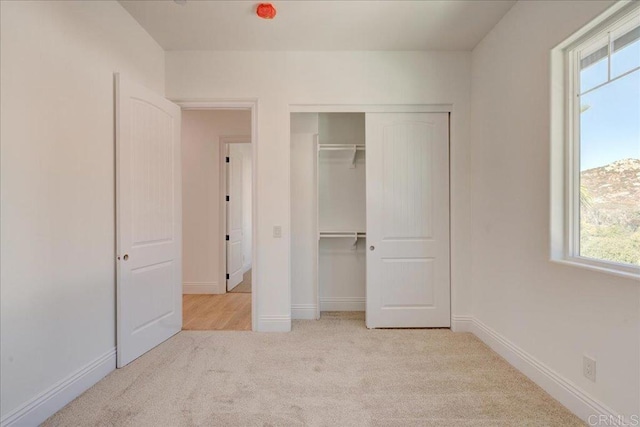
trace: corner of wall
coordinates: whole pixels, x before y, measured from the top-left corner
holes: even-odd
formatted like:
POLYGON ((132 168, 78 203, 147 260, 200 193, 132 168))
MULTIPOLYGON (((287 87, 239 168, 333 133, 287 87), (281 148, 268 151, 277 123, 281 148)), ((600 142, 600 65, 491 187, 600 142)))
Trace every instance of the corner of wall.
POLYGON ((291 316, 287 315, 264 315, 259 317, 258 322, 258 327, 257 332, 291 332, 291 316))

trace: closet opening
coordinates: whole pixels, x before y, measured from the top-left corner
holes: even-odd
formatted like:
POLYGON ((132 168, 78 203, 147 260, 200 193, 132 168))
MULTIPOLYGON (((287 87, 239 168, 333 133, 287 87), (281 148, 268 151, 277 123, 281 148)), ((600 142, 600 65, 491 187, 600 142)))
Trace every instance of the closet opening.
POLYGON ((292 318, 317 319, 324 315, 333 315, 337 312, 351 312, 354 317, 364 320, 366 285, 366 206, 365 115, 361 113, 291 113, 291 122, 292 278, 292 318))
POLYGON ((253 202, 254 198, 253 177, 252 108, 219 109, 209 108, 183 108, 182 115, 183 257, 183 330, 252 330, 253 268, 253 202))
POLYGON ((449 122, 450 106, 361 106, 308 106, 299 106, 290 113, 291 153, 291 275, 292 319, 319 319, 323 316, 345 316, 353 320, 361 319, 367 328, 441 328, 450 326, 450 299, 449 122))

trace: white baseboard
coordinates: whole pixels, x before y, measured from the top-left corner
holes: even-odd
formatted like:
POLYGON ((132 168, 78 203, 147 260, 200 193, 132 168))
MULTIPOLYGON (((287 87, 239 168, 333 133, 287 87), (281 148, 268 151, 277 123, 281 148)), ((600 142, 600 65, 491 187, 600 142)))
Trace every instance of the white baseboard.
POLYGON ((473 316, 467 315, 451 315, 451 330, 454 332, 473 332, 473 316))
POLYGON ((321 311, 365 311, 366 305, 366 297, 336 297, 334 298, 320 298, 320 305, 321 311))
POLYGON ((622 416, 618 414, 601 402, 591 396, 581 388, 552 369, 476 318, 469 316, 452 316, 452 330, 455 324, 456 332, 471 332, 497 353, 576 415, 584 421, 593 425, 594 417, 603 416, 610 420, 623 420, 622 416))
POLYGON ((315 320, 317 315, 317 306, 314 304, 293 304, 291 309, 292 315, 291 314, 292 319, 305 320, 315 320))
POLYGON ((52 386, 15 410, 9 413, 0 420, 0 427, 37 426, 99 381, 116 368, 116 349, 114 348, 52 386))
POLYGON ((288 315, 267 315, 259 317, 258 322, 258 332, 291 332, 291 317, 288 315))
POLYGON ((183 294, 224 294, 226 291, 226 289, 220 289, 218 282, 183 282, 183 294))

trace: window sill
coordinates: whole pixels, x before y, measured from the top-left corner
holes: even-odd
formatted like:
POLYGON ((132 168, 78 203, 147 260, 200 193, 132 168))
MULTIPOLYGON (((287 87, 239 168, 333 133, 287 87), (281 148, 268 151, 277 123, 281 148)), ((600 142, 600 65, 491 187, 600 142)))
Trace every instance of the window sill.
POLYGON ((551 259, 552 262, 569 266, 582 268, 603 273, 636 280, 639 286, 640 284, 640 268, 636 269, 630 266, 628 270, 615 268, 615 266, 610 266, 601 264, 596 261, 591 261, 586 259, 574 258, 570 258, 566 259, 551 259))

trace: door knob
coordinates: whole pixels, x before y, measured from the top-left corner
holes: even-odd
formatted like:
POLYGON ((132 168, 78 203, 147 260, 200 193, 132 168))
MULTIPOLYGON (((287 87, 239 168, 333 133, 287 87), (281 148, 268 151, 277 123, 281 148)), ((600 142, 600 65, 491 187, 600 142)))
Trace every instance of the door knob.
POLYGON ((371 245, 369 249, 371 250, 369 251, 374 251, 375 250, 375 246, 371 245))
POLYGON ((128 260, 129 257, 128 254, 125 254, 123 257, 123 258, 125 261, 128 260))

